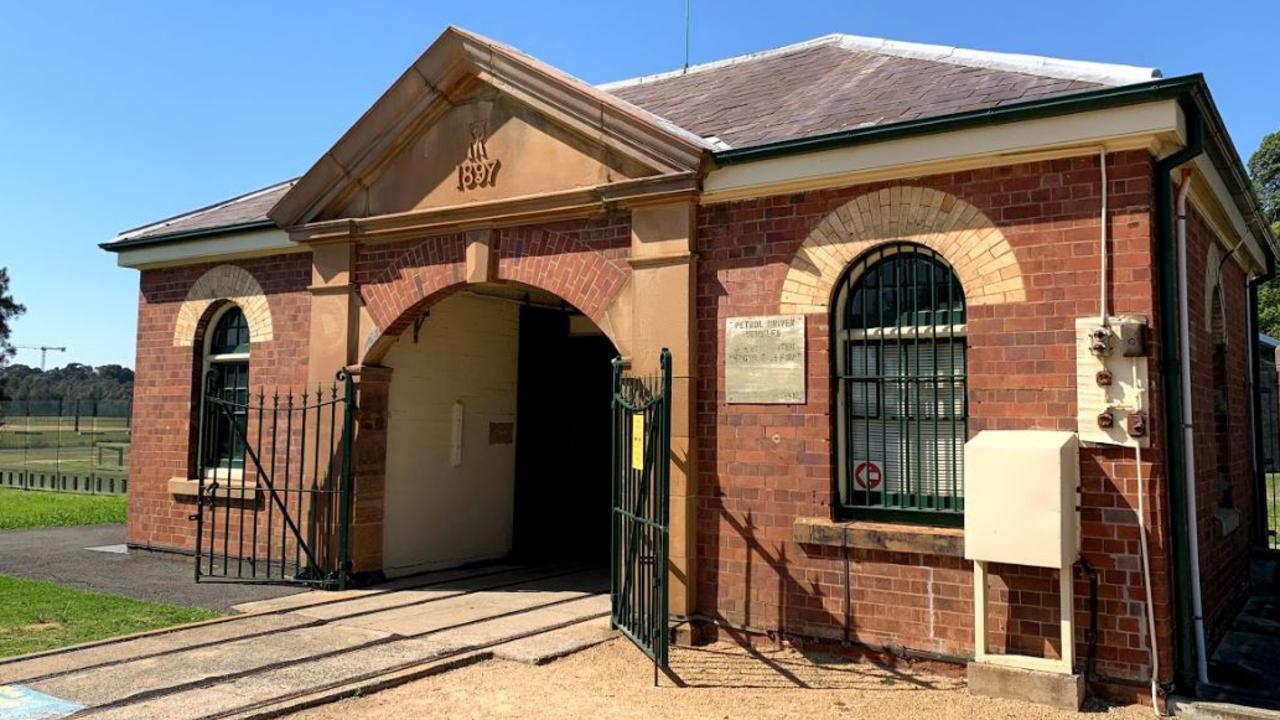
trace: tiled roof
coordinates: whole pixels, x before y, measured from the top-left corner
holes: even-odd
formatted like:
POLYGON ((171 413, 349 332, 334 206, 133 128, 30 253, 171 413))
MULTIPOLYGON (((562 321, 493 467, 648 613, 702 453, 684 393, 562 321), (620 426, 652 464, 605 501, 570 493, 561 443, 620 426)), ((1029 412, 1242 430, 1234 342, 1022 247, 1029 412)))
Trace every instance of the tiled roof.
POLYGON ((1154 69, 1070 61, 895 42, 844 35, 832 35, 799 44, 670 73, 603 85, 602 89, 665 118, 701 136, 714 136, 735 148, 840 131, 994 107, 1012 103, 1149 80, 1160 76, 1154 69))
POLYGON ((207 206, 197 210, 122 232, 107 245, 118 243, 125 244, 135 240, 161 238, 165 236, 186 234, 269 222, 265 213, 295 184, 296 179, 291 179, 207 206))
MULTIPOLYGON (((1159 78, 1155 69, 959 49, 836 34, 772 50, 699 65, 684 70, 600 85, 605 91, 701 138, 717 138, 720 146, 741 147, 986 108, 1159 78)), ((290 180, 191 212, 121 233, 107 245, 270 222, 265 214, 296 182, 290 180)))

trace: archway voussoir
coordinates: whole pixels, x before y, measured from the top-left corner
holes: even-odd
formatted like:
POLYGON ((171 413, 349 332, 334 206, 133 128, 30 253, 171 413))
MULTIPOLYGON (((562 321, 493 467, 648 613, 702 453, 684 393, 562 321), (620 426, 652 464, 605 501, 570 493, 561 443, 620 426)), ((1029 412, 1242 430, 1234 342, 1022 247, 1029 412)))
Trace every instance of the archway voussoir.
POLYGON ((877 244, 908 240, 933 249, 950 263, 965 287, 966 296, 974 305, 1025 301, 1025 291, 1021 271, 1011 246, 995 224, 975 206, 936 188, 894 185, 858 195, 831 211, 815 225, 790 261, 779 297, 779 311, 805 313, 825 312, 832 291, 848 264, 877 244))
POLYGON ((211 304, 220 300, 235 302, 244 313, 250 332, 250 342, 263 342, 273 339, 273 327, 269 305, 262 287, 249 271, 237 265, 218 265, 205 272, 190 287, 185 298, 176 315, 173 336, 173 345, 177 347, 189 347, 193 345, 200 321, 211 304))

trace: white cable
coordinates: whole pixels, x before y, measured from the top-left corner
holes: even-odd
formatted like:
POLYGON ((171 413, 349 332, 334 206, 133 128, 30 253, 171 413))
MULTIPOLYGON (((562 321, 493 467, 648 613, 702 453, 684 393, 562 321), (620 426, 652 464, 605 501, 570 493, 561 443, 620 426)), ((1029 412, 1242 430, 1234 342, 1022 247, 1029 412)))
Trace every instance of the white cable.
POLYGON ((1135 446, 1135 454, 1137 485, 1137 515, 1139 530, 1140 553, 1144 582, 1151 668, 1150 688, 1152 707, 1155 717, 1163 717, 1159 709, 1157 680, 1159 673, 1159 661, 1153 605, 1152 587, 1147 544, 1147 526, 1145 516, 1145 491, 1143 478, 1141 446, 1139 442, 1135 446))
POLYGON ((1100 326, 1104 327, 1108 326, 1108 286, 1107 282, 1108 264, 1107 230, 1108 224, 1108 186, 1106 162, 1107 154, 1105 147, 1099 152, 1101 188, 1100 243, 1100 326))

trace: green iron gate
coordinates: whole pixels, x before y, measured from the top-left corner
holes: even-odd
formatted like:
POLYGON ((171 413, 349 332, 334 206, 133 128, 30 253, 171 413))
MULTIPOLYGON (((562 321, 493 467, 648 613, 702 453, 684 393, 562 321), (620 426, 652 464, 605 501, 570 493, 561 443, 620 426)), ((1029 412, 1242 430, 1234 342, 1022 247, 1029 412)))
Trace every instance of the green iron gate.
POLYGON ((195 581, 201 582, 296 584, 342 590, 350 578, 349 535, 352 495, 351 470, 356 411, 353 379, 343 370, 330 386, 296 393, 251 394, 248 388, 226 383, 214 367, 207 378, 201 417, 199 455, 201 469, 196 513, 190 518, 196 521, 195 581))
POLYGON ((634 376, 626 373, 621 357, 613 361, 613 488, 611 578, 612 623, 654 661, 655 685, 659 669, 668 666, 669 634, 668 622, 669 464, 671 401, 671 353, 664 347, 660 357, 660 371, 654 376, 634 376))

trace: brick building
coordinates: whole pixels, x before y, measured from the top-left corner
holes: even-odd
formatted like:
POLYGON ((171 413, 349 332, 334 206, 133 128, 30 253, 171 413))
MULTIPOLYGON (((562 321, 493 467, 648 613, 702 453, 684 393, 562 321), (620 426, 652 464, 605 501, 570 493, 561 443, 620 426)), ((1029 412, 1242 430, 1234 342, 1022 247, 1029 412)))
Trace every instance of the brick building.
MULTIPOLYGON (((661 584, 683 638, 772 638, 960 666, 981 652, 1060 659, 1065 626, 1068 663, 1099 693, 1139 699, 1154 671, 1161 688, 1195 688, 1198 671, 1247 593, 1249 550, 1267 530, 1257 499, 1254 287, 1271 272, 1275 247, 1202 77, 1163 78, 1151 69, 934 47, 838 35, 675 72, 593 87, 500 43, 450 27, 302 177, 121 234, 103 246, 140 274, 136 408, 128 538, 132 546, 195 551, 201 512, 204 550, 235 527, 241 559, 269 551, 271 488, 316 458, 279 446, 311 435, 290 425, 267 447, 284 398, 301 388, 331 398, 334 372, 345 368, 358 401, 351 439, 352 508, 344 532, 354 577, 394 576, 492 558, 617 560, 610 538, 610 358, 621 355, 634 375, 657 371, 661 348, 672 352, 668 575, 661 584), (1066 569, 1066 616, 1058 594, 1062 569, 991 563, 984 642, 975 644, 975 582, 964 526, 983 509, 965 501, 967 483, 965 442, 988 432, 998 438, 1063 438, 1078 455, 1078 564, 1066 569), (1098 326, 1106 344, 1126 340, 1122 401, 1111 398, 1087 351, 1098 326)), ((996 491, 1017 499, 1032 477, 995 477, 996 491)), ((307 447, 315 454, 339 422, 321 418, 307 447)), ((310 526, 322 512, 299 506, 291 521, 310 526)), ((1120 348, 1097 351, 1109 374, 1120 348)))

